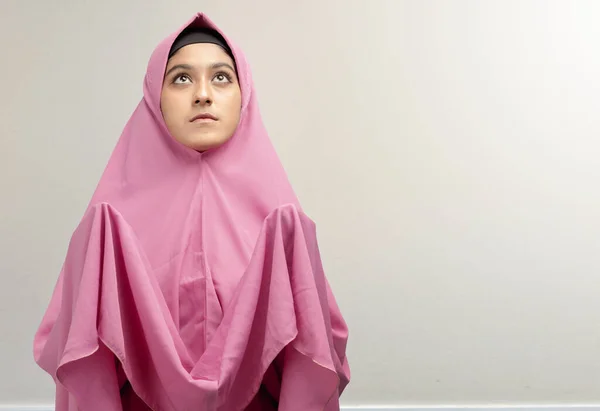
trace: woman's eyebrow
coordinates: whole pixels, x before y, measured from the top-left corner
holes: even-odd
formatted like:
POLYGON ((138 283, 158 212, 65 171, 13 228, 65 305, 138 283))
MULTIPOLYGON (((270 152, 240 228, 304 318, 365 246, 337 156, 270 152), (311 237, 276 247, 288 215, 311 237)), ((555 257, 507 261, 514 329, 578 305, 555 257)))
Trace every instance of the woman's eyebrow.
MULTIPOLYGON (((188 70, 194 70, 195 67, 189 64, 177 64, 172 67, 166 72, 165 76, 167 76, 172 72, 179 69, 188 70)), ((229 68, 231 71, 235 73, 235 69, 229 64, 225 62, 217 62, 210 65, 210 69, 216 69, 220 68, 225 67, 229 68)))
POLYGON ((235 69, 229 64, 224 62, 216 62, 218 63, 214 63, 210 66, 212 70, 213 69, 216 69, 224 67, 226 67, 228 68, 235 73, 235 69))
POLYGON ((166 76, 170 74, 172 72, 178 69, 191 70, 193 70, 193 66, 192 66, 188 64, 177 64, 175 65, 169 69, 165 75, 166 76))

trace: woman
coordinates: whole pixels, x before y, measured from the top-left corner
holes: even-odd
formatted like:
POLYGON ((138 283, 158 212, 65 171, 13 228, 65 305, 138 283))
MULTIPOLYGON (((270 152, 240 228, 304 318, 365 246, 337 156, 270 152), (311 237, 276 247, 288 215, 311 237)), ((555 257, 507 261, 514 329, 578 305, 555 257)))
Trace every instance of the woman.
POLYGON ((198 14, 154 49, 144 81, 144 96, 126 126, 80 224, 74 232, 52 299, 34 339, 35 360, 56 381, 56 410, 112 410, 151 409, 156 411, 272 409, 309 411, 339 409, 339 397, 350 379, 346 355, 347 328, 322 270, 314 225, 301 209, 261 121, 249 69, 242 54, 204 14, 198 14))

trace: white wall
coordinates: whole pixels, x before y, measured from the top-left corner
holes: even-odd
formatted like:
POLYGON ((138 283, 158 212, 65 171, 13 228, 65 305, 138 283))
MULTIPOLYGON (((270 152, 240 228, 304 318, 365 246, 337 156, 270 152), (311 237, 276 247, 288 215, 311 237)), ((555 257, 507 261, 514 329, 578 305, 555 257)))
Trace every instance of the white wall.
POLYGON ((325 265, 351 329, 350 357, 354 378, 344 398, 345 404, 600 403, 600 23, 600 1, 544 1, 260 0, 246 1, 138 0, 68 1, 0 0, 0 271, 0 403, 51 403, 53 394, 51 380, 32 363, 31 341, 55 282, 72 229, 78 221, 123 126, 140 97, 146 62, 156 43, 198 11, 205 11, 245 48, 253 67, 264 119, 306 209, 318 223, 325 265))

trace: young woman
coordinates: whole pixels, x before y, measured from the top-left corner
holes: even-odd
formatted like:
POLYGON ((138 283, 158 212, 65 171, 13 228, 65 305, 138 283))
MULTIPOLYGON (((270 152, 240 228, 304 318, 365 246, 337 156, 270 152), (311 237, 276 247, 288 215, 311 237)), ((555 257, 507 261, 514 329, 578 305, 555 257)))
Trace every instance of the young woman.
POLYGON ((157 411, 318 410, 339 410, 339 396, 349 382, 350 373, 346 356, 347 328, 321 267, 314 223, 303 213, 261 121, 250 72, 242 52, 201 12, 157 46, 150 59, 144 81, 144 96, 126 126, 85 213, 73 236, 52 298, 34 340, 35 360, 56 382, 56 411, 153 410, 157 411))

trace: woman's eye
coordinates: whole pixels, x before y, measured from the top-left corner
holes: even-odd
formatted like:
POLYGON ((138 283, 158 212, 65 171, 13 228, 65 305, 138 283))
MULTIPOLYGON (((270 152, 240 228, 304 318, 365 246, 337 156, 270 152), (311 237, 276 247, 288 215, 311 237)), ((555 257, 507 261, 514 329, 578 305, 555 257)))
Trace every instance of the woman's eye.
POLYGON ((231 82, 230 78, 227 74, 223 73, 219 73, 215 75, 214 79, 218 82, 220 83, 225 82, 231 82))
POLYGON ((180 75, 176 77, 175 78, 173 82, 176 84, 183 84, 187 81, 191 81, 189 77, 186 75, 180 75))

